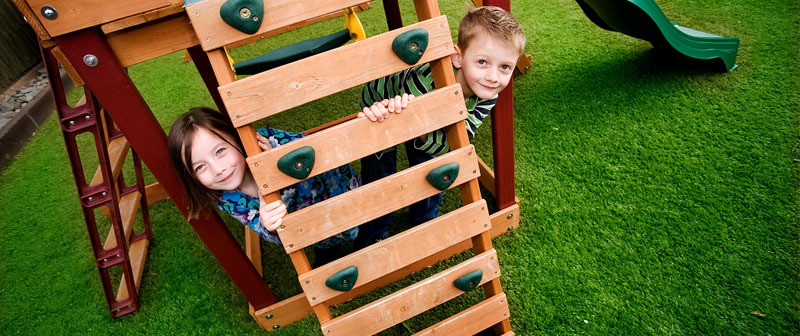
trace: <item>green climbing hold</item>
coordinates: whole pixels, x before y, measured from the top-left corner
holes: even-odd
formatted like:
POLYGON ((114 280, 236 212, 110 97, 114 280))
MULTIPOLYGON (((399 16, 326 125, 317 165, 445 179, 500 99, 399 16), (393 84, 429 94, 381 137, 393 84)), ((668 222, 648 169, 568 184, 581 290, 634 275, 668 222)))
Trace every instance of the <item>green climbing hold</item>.
POLYGON ((315 162, 315 152, 313 148, 309 146, 304 146, 294 150, 284 155, 278 160, 277 165, 278 169, 287 175, 297 179, 304 179, 309 176, 315 162))
POLYGON ((426 49, 428 44, 428 31, 422 28, 417 28, 398 35, 392 42, 392 49, 397 56, 406 63, 410 65, 414 65, 420 60, 426 49))
POLYGON ((455 287, 465 292, 471 291, 479 285, 482 278, 482 272, 481 268, 471 272, 455 280, 453 283, 455 287))
POLYGON ((253 34, 258 31, 263 20, 264 8, 262 0, 226 0, 220 8, 220 16, 222 20, 232 27, 244 33, 253 34))
POLYGON ((456 162, 452 162, 438 167, 433 169, 427 174, 426 178, 430 184, 438 190, 443 191, 449 188, 457 178, 459 173, 459 164, 456 162))
POLYGON ((358 276, 358 268, 355 266, 350 266, 334 274, 327 279, 325 283, 327 287, 336 290, 345 292, 351 290, 354 286, 357 280, 358 276))

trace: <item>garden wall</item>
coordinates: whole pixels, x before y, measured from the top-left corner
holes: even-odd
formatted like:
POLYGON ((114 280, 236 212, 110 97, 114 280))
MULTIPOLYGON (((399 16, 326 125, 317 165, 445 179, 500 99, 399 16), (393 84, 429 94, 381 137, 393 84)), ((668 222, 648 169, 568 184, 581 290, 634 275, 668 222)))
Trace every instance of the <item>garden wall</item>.
POLYGON ((41 58, 36 37, 33 31, 24 20, 22 16, 13 4, 7 0, 2 0, 0 3, 0 91, 9 85, 26 71, 39 62, 41 58))

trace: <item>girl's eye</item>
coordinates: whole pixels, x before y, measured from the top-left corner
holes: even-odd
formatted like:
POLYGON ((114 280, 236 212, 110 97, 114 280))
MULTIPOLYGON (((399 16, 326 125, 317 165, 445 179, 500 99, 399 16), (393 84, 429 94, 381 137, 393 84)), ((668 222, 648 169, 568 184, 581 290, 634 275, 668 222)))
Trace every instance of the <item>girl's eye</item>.
POLYGON ((218 156, 223 154, 225 152, 225 148, 223 147, 224 148, 220 148, 216 151, 216 155, 218 155, 218 156))
POLYGON ((196 174, 202 172, 205 168, 205 164, 200 164, 202 165, 197 165, 194 169, 194 171, 196 174))

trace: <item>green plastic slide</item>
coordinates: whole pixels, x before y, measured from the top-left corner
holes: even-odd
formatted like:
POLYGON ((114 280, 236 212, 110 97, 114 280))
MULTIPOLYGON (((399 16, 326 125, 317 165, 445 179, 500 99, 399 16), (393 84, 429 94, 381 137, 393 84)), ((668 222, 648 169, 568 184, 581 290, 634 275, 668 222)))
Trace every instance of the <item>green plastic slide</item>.
POLYGON ((685 56, 702 61, 729 71, 733 70, 736 66, 735 62, 740 41, 737 37, 723 37, 680 26, 670 21, 656 3, 652 0, 576 0, 589 19, 597 25, 607 30, 615 31, 650 42, 656 49, 671 49, 685 56))
POLYGON ((349 31, 346 29, 329 35, 303 41, 284 47, 276 49, 270 52, 255 58, 233 64, 233 66, 237 75, 251 75, 302 59, 340 46, 351 40, 351 36, 349 31))

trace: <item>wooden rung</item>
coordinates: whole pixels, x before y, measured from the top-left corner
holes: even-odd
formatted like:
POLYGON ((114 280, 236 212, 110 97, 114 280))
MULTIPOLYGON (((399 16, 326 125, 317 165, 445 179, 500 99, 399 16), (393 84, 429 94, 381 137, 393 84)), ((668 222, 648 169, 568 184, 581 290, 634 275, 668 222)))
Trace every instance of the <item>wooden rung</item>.
POLYGON ((411 101, 403 112, 392 116, 384 122, 372 122, 366 118, 357 118, 283 145, 271 150, 254 155, 246 159, 262 194, 266 195, 299 182, 298 180, 283 173, 277 169, 277 161, 286 154, 304 146, 312 147, 316 155, 314 165, 310 176, 314 176, 380 151, 418 136, 463 120, 467 115, 462 94, 459 85, 452 85, 440 90, 436 90, 411 101))
POLYGON ((508 331, 510 332, 507 332, 500 336, 515 336, 515 333, 512 331, 508 331))
POLYGON ((283 327, 288 325, 314 313, 307 301, 305 295, 301 293, 292 297, 279 302, 252 313, 253 316, 262 328, 269 331, 274 331, 278 329, 274 326, 283 327))
POLYGON ((491 232, 492 238, 515 230, 519 227, 519 221, 520 210, 519 203, 518 203, 503 209, 502 209, 490 215, 490 219, 492 227, 491 232))
POLYGON ((73 65, 69 61, 59 46, 55 46, 51 51, 53 55, 65 70, 72 81, 75 87, 79 87, 85 84, 83 80, 77 72, 73 65))
POLYGON ((508 318, 510 314, 507 301, 507 297, 503 292, 487 299, 476 305, 417 333, 413 336, 458 335, 474 335, 508 318))
POLYGON ((299 281, 312 306, 344 293, 327 287, 325 283, 328 278, 340 270, 352 266, 357 266, 359 277, 353 286, 357 287, 370 282, 422 259, 479 234, 489 228, 489 220, 488 211, 484 199, 463 207, 366 248, 306 273, 299 275, 299 281))
MULTIPOLYGON (((131 146, 125 137, 118 137, 111 140, 108 145, 108 152, 113 176, 111 181, 116 181, 121 171, 129 150, 131 146)), ((90 185, 93 186, 103 182, 102 167, 98 167, 91 181, 90 185)))
MULTIPOLYGON (((147 238, 138 240, 131 244, 128 255, 129 256, 134 280, 134 285, 138 292, 138 290, 140 285, 149 245, 149 241, 147 238)), ((129 296, 129 295, 125 278, 123 275, 116 298, 117 301, 126 300, 129 296)))
POLYGON ((452 188, 477 178, 478 171, 474 148, 470 145, 415 166, 375 182, 360 187, 287 215, 283 219, 285 229, 277 229, 287 254, 293 252, 341 232, 441 192, 429 184, 425 176, 433 169, 448 163, 457 162, 460 167, 459 174, 451 186, 452 188), (380 206, 368 206, 376 200, 387 200, 380 206))
POLYGON ((405 69, 410 67, 395 55, 391 47, 393 39, 398 35, 411 29, 422 28, 428 30, 429 38, 427 50, 417 64, 421 64, 449 56, 454 50, 446 17, 441 16, 372 37, 365 40, 350 44, 236 81, 218 88, 234 127, 240 127, 286 110, 329 95, 405 69))
POLYGON ((482 269, 483 275, 480 285, 500 276, 500 270, 495 250, 491 249, 464 262, 406 288, 320 325, 324 336, 348 335, 372 335, 415 316, 464 293, 453 285, 453 281, 464 275, 477 269, 482 269))
POLYGON ((224 46, 233 44, 259 34, 263 34, 321 16, 343 10, 350 7, 357 6, 365 0, 297 0, 267 1, 263 2, 264 10, 264 17, 260 18, 261 24, 257 32, 253 34, 244 33, 230 26, 220 18, 220 8, 226 0, 206 0, 187 6, 186 10, 204 51, 209 51, 224 46))
POLYGON ((107 2, 103 1, 53 0, 28 0, 27 2, 40 22, 51 36, 57 36, 102 24, 133 15, 170 5, 169 0, 147 0, 107 2), (58 15, 54 21, 44 17, 40 9, 45 6, 50 6, 54 8, 58 15))
MULTIPOLYGON (((137 190, 122 197, 119 202, 120 216, 122 222, 126 243, 129 241, 133 228, 136 216, 140 203, 140 194, 137 190)), ((104 249, 108 250, 117 246, 117 244, 114 226, 112 225, 107 236, 104 246, 104 249)))

